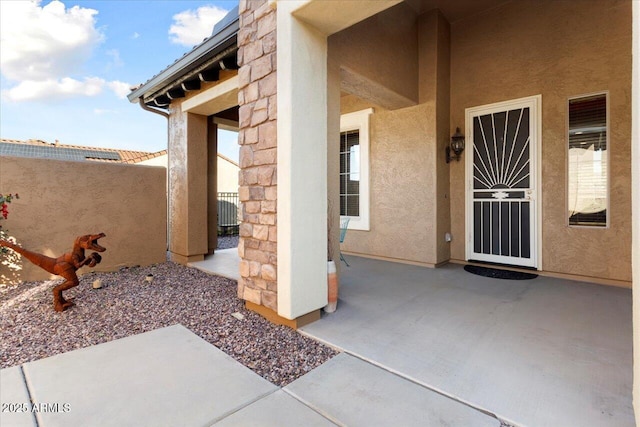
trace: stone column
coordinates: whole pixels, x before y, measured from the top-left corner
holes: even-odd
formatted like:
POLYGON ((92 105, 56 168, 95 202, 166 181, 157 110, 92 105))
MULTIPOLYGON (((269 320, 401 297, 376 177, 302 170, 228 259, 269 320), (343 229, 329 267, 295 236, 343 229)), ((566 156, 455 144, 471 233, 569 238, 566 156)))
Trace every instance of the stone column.
POLYGON ((239 106, 239 134, 240 156, 239 195, 241 206, 240 240, 238 248, 240 259, 240 279, 238 283, 238 296, 248 302, 263 306, 277 312, 277 218, 276 214, 277 188, 276 164, 277 160, 276 91, 276 14, 266 0, 241 0, 239 5, 240 27, 238 36, 239 88, 238 98, 239 106))

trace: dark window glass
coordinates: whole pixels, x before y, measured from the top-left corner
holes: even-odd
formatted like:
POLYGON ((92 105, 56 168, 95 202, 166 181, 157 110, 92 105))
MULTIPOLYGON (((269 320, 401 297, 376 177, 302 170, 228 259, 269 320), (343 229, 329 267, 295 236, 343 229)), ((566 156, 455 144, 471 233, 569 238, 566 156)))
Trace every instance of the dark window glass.
POLYGON ((340 136, 340 216, 360 216, 359 206, 360 186, 360 155, 359 132, 358 130, 342 132, 340 136))
POLYGON ((608 186, 607 122, 607 98, 606 93, 569 100, 568 171, 568 213, 570 225, 593 226, 607 226, 608 186))

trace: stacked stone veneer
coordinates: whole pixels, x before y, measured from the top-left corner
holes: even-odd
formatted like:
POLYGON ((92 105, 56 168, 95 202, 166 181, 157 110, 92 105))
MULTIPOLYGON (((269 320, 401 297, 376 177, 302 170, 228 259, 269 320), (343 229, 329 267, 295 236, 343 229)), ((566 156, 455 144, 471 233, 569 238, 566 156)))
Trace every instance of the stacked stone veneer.
POLYGON ((239 5, 240 27, 238 36, 239 88, 239 134, 240 154, 239 195, 241 206, 240 240, 238 248, 240 259, 240 279, 238 283, 238 297, 277 311, 277 180, 276 71, 276 13, 266 0, 241 0, 239 5))

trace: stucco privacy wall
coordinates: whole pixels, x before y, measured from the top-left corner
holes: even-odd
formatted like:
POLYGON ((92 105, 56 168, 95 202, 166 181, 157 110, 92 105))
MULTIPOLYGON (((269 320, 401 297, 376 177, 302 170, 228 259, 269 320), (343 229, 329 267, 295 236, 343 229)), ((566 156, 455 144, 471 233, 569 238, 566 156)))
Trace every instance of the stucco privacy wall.
POLYGON ((217 192, 238 192, 238 180, 239 166, 234 162, 226 158, 219 155, 217 161, 217 192))
MULTIPOLYGON (((2 225, 23 247, 55 258, 71 249, 75 238, 80 235, 103 232, 107 235, 99 242, 108 249, 102 255, 102 262, 91 270, 112 271, 124 266, 145 265, 166 261, 166 168, 145 166, 9 157, 1 156, 0 161, 0 192, 19 193, 20 197, 12 202, 8 219, 2 221, 2 225)), ((5 265, 0 265, 0 275, 10 276, 19 281, 47 280, 52 276, 25 260, 16 277, 5 265)), ((82 268, 80 272, 88 272, 89 268, 82 268)))
POLYGON ((276 223, 277 193, 277 163, 276 80, 276 13, 266 0, 241 0, 239 5, 240 27, 238 36, 239 90, 238 94, 240 129, 239 135, 240 153, 239 195, 241 205, 240 239, 238 249, 240 259, 240 278, 238 282, 238 297, 268 308, 277 312, 277 227, 276 223))
MULTIPOLYGON (((451 24, 451 127, 464 126, 466 108, 538 94, 542 95, 542 265, 544 271, 623 281, 631 281, 631 182, 630 178, 631 68, 631 2, 626 0, 543 1, 522 0, 517 2, 508 2, 498 7, 451 24), (567 143, 567 97, 609 90, 610 114, 610 139, 609 228, 568 228, 567 221, 566 181, 567 143)), ((464 164, 463 160, 451 164, 451 215, 453 238, 451 250, 453 259, 465 260, 465 213, 464 164)))

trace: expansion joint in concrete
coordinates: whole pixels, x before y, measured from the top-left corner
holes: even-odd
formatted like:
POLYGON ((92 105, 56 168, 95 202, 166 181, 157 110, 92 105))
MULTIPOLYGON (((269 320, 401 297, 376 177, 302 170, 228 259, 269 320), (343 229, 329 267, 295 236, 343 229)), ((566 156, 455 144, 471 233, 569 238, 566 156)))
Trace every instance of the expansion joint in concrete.
MULTIPOLYGON (((32 393, 32 388, 27 380, 23 365, 22 364, 18 367, 20 368, 21 377, 26 389, 29 400, 31 404, 32 405, 36 404, 35 403, 32 393)), ((36 413, 32 413, 33 418, 32 419, 34 423, 35 427, 40 427, 40 423, 38 419, 38 414, 36 413)))
POLYGON ((363 361, 388 372, 402 379, 410 382, 434 392, 444 397, 454 401, 470 408, 499 421, 502 427, 505 424, 511 427, 518 427, 512 421, 508 421, 489 410, 460 398, 443 390, 417 380, 409 376, 404 375, 400 372, 354 352, 343 350, 344 353, 359 359, 363 361))

